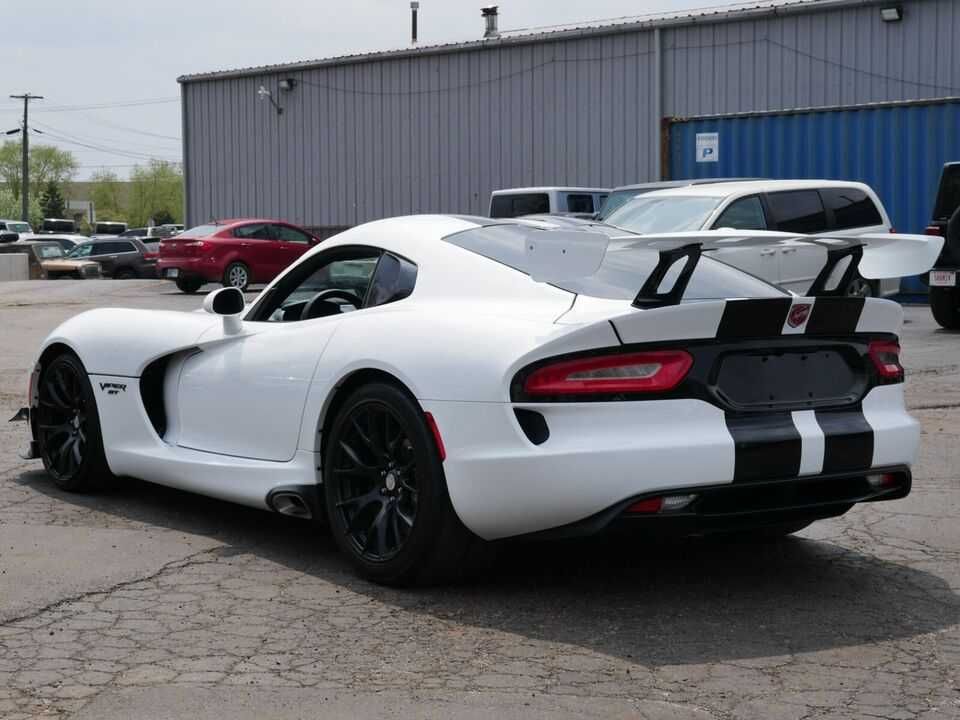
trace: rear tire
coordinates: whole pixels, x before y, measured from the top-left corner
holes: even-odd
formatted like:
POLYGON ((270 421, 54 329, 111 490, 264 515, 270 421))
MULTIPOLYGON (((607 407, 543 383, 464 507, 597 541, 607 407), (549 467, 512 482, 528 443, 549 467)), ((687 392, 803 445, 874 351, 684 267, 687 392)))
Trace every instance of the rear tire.
POLYGON ((101 430, 94 392, 81 361, 72 352, 64 351, 47 364, 41 373, 38 390, 39 398, 35 412, 34 431, 44 466, 59 488, 72 492, 82 492, 103 486, 114 478, 105 459, 101 430))
POLYGON ((186 294, 192 294, 197 292, 203 284, 202 280, 194 278, 182 278, 176 280, 176 287, 186 294))
POLYGON ((128 280, 137 278, 137 273, 131 268, 127 267, 123 267, 116 270, 113 275, 113 278, 119 280, 128 280))
POLYGON ((960 329, 960 289, 947 287, 929 287, 929 303, 934 318, 939 325, 946 329, 953 330, 960 329))
POLYGON ((228 265, 224 272, 223 279, 223 285, 226 287, 235 287, 245 292, 250 284, 251 278, 250 271, 247 265, 242 262, 233 262, 228 265))
POLYGON ((872 282, 868 281, 857 274, 848 284, 844 291, 844 295, 850 297, 862 297, 866 298, 878 295, 877 289, 872 282))
POLYGON ((388 383, 376 382, 361 386, 347 398, 332 421, 326 441, 323 484, 328 521, 335 541, 360 575, 375 582, 390 585, 432 582, 450 578, 465 569, 468 550, 485 544, 463 526, 452 507, 436 442, 418 403, 401 389, 388 383))

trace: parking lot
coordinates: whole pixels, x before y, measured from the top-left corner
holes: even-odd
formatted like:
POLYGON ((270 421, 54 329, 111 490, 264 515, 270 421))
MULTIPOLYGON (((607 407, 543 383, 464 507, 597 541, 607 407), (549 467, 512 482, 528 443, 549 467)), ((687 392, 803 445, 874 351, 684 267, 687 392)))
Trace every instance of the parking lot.
MULTIPOLYGON (((219 718, 460 717, 714 719, 729 718, 960 718, 960 478, 960 336, 939 330, 926 307, 908 307, 902 338, 908 405, 924 429, 912 494, 905 500, 857 507, 844 517, 816 524, 791 540, 762 545, 712 541, 659 544, 599 542, 512 547, 485 576, 468 585, 398 591, 357 580, 326 535, 306 523, 125 479, 109 491, 87 497, 58 491, 36 461, 21 461, 15 453, 26 437, 22 424, 0 425, 0 717, 157 718, 219 718)), ((6 282, 0 286, 0 410, 7 419, 23 404, 29 364, 42 338, 62 320, 92 307, 109 306, 195 310, 204 295, 185 296, 163 281, 6 282)))

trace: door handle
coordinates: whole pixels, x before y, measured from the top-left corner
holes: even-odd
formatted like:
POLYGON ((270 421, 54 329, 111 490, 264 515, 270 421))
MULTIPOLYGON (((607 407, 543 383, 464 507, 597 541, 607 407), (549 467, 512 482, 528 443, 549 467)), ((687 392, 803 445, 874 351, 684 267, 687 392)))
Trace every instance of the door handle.
POLYGON ((796 252, 796 248, 790 248, 786 249, 783 249, 781 252, 784 254, 789 254, 794 253, 796 252))
POLYGON ((760 253, 761 256, 771 256, 776 254, 776 250, 761 250, 760 253))

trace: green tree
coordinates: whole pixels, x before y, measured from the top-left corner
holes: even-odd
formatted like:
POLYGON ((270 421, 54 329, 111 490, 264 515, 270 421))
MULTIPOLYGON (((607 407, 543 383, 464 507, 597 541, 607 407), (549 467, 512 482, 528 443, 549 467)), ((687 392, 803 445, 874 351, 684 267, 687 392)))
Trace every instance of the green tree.
POLYGON ((138 166, 133 169, 130 178, 130 189, 127 219, 134 226, 146 225, 152 219, 156 222, 157 216, 173 217, 175 222, 181 222, 183 205, 183 181, 182 170, 178 164, 153 159, 146 167, 138 166))
MULTIPOLYGON (((33 189, 31 195, 37 196, 36 188, 43 188, 49 181, 61 186, 72 179, 77 169, 77 163, 72 153, 50 145, 32 145, 30 149, 30 184, 33 189)), ((8 141, 0 145, 0 179, 14 195, 15 198, 19 198, 22 182, 22 155, 21 144, 16 141, 8 141)))
MULTIPOLYGON (((19 198, 15 196, 10 188, 0 186, 0 218, 11 219, 20 219, 21 215, 21 204, 19 198)), ((30 218, 29 219, 34 229, 38 229, 42 222, 43 213, 40 207, 37 197, 34 195, 31 199, 29 211, 30 218)))
POLYGON ((119 177, 114 173, 104 168, 93 173, 90 180, 92 184, 90 192, 90 199, 93 203, 95 211, 100 219, 122 220, 126 215, 121 203, 119 177))
POLYGON ((66 204, 58 186, 56 182, 52 181, 48 181, 39 199, 40 205, 43 211, 44 217, 57 218, 64 217, 66 204))

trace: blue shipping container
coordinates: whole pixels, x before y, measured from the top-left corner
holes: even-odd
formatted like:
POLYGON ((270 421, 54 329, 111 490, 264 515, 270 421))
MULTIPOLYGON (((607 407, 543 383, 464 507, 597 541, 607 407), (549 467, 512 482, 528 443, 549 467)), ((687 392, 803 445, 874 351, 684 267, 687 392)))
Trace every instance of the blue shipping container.
MULTIPOLYGON (((874 188, 884 204, 895 228, 902 232, 920 233, 929 222, 942 166, 947 161, 960 160, 960 99, 920 103, 888 104, 831 109, 674 120, 670 126, 669 143, 670 179, 721 177, 816 178, 862 181, 874 188), (700 157, 714 159, 698 163, 697 135, 701 135, 700 157)), ((904 282, 904 290, 916 291, 924 289, 915 282, 904 282)))

